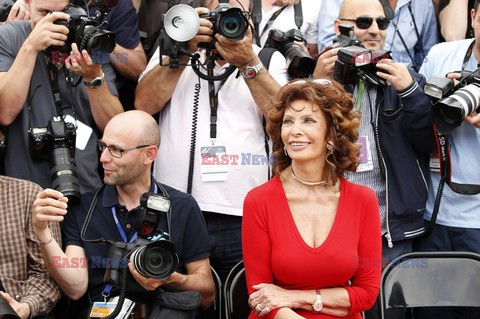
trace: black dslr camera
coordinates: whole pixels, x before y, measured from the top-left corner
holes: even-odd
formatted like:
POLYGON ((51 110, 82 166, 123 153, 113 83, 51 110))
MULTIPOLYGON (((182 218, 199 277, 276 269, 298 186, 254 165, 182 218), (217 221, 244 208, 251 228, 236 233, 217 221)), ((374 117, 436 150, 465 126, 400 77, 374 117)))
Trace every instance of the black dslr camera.
POLYGON ((383 59, 391 59, 390 51, 382 50, 369 50, 361 46, 354 45, 352 46, 344 47, 339 50, 337 55, 338 59, 335 63, 333 76, 335 80, 345 85, 349 85, 356 84, 360 78, 372 83, 375 85, 387 86, 387 81, 376 75, 376 72, 386 72, 376 67, 376 64, 383 59))
POLYGON ((50 175, 52 179, 52 185, 54 189, 60 191, 65 196, 69 198, 69 203, 74 205, 80 200, 80 188, 75 163, 75 155, 76 125, 69 118, 73 119, 72 117, 63 115, 51 118, 46 127, 30 128, 29 131, 30 149, 33 158, 40 160, 49 160, 50 164, 50 175))
POLYGON ((136 223, 135 228, 139 237, 132 243, 116 242, 110 248, 109 255, 110 267, 106 269, 103 282, 120 287, 125 284, 128 291, 146 292, 133 278, 128 271, 129 279, 124 284, 120 272, 128 270, 127 264, 130 261, 138 272, 144 276, 161 280, 166 280, 177 268, 179 260, 174 243, 168 240, 169 234, 161 230, 159 226, 162 213, 170 214, 170 200, 165 196, 153 193, 144 193, 140 199, 140 206, 136 223))
POLYGON ((59 51, 63 53, 69 53, 71 50, 71 44, 76 43, 80 52, 85 49, 90 54, 109 54, 114 50, 115 42, 114 33, 106 30, 102 30, 101 28, 106 22, 105 17, 106 9, 103 5, 98 6, 97 14, 95 18, 90 18, 85 10, 81 7, 76 5, 70 4, 65 7, 63 11, 71 16, 69 20, 59 19, 54 22, 54 24, 66 26, 69 30, 67 41, 63 47, 50 47, 49 51, 59 51))
POLYGON ((273 48, 279 51, 286 59, 288 67, 288 71, 290 78, 307 78, 313 73, 315 66, 315 60, 300 47, 294 43, 295 41, 307 43, 300 30, 295 29, 291 29, 286 32, 276 29, 269 30, 270 31, 264 47, 269 48, 273 48))
POLYGON ((446 134, 449 133, 459 126, 466 117, 475 111, 480 112, 480 69, 473 71, 461 72, 461 78, 456 86, 453 80, 448 78, 435 76, 428 80, 424 88, 424 93, 431 97, 434 103, 436 129, 440 133, 446 134))
POLYGON ((204 18, 211 21, 213 25, 213 37, 212 41, 207 43, 205 42, 199 43, 199 47, 203 47, 214 51, 215 47, 216 38, 214 37, 215 33, 218 33, 233 41, 238 41, 243 39, 249 25, 246 17, 240 8, 232 7, 227 3, 220 3, 217 7, 206 14, 200 15, 200 18, 204 18))
POLYGON ((11 0, 2 0, 0 3, 0 22, 5 22, 7 19, 10 12, 12 8, 15 3, 15 1, 11 0))
POLYGON ((356 46, 362 46, 361 42, 355 37, 353 32, 354 28, 354 26, 345 24, 341 24, 340 26, 339 24, 339 30, 340 34, 335 38, 334 39, 332 45, 329 46, 322 51, 319 55, 320 55, 329 50, 341 47, 356 46))
MULTIPOLYGON (((0 297, 0 318, 5 319, 18 319, 20 318, 15 311, 4 299, 0 297)), ((0 282, 0 291, 5 292, 6 292, 1 281, 0 282)))

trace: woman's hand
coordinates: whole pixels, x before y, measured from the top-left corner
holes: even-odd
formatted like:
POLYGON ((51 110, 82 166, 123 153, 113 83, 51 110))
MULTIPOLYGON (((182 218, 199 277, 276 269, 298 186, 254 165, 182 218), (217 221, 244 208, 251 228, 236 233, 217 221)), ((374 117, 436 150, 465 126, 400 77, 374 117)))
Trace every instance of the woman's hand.
POLYGON ((273 284, 268 284, 262 283, 251 287, 256 290, 256 291, 249 295, 249 303, 250 307, 254 310, 257 316, 263 316, 267 314, 271 311, 278 308, 291 308, 295 305, 292 302, 292 297, 288 291, 273 284))

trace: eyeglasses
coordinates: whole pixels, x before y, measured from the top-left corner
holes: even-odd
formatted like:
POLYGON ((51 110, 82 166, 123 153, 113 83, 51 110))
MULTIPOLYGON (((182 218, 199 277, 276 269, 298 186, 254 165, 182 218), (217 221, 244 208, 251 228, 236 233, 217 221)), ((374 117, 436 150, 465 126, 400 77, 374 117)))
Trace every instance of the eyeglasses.
POLYGON ((318 78, 320 79, 315 79, 311 80, 307 79, 308 80, 296 80, 288 83, 287 85, 295 85, 309 83, 316 83, 324 85, 329 85, 333 83, 330 80, 326 79, 318 78))
POLYGON ((340 18, 340 20, 355 22, 356 26, 360 29, 364 30, 370 28, 374 20, 376 21, 379 29, 381 30, 385 30, 389 27, 389 22, 388 18, 384 17, 374 18, 363 16, 362 16, 355 19, 350 19, 340 18))
POLYGON ((103 141, 99 140, 98 141, 98 148, 102 153, 106 148, 113 157, 117 158, 121 158, 124 152, 132 150, 144 148, 149 146, 151 145, 142 145, 129 148, 123 148, 123 149, 113 145, 106 145, 103 141))

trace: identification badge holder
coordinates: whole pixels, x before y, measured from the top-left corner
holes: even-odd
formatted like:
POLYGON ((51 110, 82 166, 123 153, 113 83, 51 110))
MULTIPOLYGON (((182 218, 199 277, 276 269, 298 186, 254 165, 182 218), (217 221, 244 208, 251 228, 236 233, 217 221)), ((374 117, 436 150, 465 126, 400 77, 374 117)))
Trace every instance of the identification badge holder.
MULTIPOLYGON (((119 297, 117 296, 112 298, 107 302, 94 302, 90 314, 90 318, 104 318, 110 315, 115 309, 117 305, 119 297)), ((135 304, 134 302, 126 298, 125 299, 122 308, 119 314, 114 319, 128 319, 130 315, 134 308, 135 304)))
POLYGON ((373 170, 373 163, 371 151, 369 142, 367 136, 360 136, 357 143, 361 148, 360 151, 360 162, 357 168, 357 172, 364 172, 373 170))
POLYGON ((210 146, 205 146, 200 148, 201 170, 202 182, 208 182, 227 181, 228 177, 228 161, 223 160, 226 156, 226 146, 220 146, 212 145, 210 146))

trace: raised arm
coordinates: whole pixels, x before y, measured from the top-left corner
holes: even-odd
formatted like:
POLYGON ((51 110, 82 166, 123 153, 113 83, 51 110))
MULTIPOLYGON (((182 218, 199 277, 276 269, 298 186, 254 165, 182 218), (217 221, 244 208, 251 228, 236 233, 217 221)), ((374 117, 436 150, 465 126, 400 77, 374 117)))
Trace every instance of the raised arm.
POLYGON ((70 298, 76 300, 83 296, 87 290, 88 282, 88 267, 86 260, 85 252, 82 247, 70 245, 63 251, 56 239, 52 236, 52 232, 49 227, 49 223, 57 223, 63 220, 64 216, 67 212, 67 198, 63 196, 60 192, 50 189, 46 189, 38 194, 34 203, 32 219, 33 229, 37 237, 43 244, 40 244, 41 252, 46 266, 49 272, 63 292, 70 298), (77 265, 77 267, 69 267, 64 265, 77 265))

